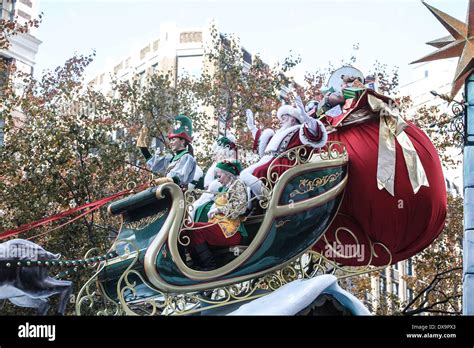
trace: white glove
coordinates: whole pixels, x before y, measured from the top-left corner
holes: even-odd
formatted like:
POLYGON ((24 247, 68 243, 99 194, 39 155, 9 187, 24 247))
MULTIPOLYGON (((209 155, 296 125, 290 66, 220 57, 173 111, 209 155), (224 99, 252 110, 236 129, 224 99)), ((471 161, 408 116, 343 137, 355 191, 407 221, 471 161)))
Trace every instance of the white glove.
POLYGON ((248 128, 251 132, 254 139, 257 132, 257 126, 256 128, 253 112, 249 109, 247 109, 246 112, 247 122, 247 126, 248 128))
POLYGON ((304 121, 305 122, 309 124, 310 124, 310 120, 312 120, 312 119, 306 112, 302 101, 300 96, 298 94, 295 99, 295 102, 298 109, 304 121))
POLYGON ((247 109, 246 112, 247 122, 247 126, 251 131, 256 128, 255 122, 254 120, 254 116, 253 112, 249 109, 247 109))
POLYGON ((220 209, 214 206, 213 206, 208 213, 208 218, 211 219, 216 215, 220 213, 220 209))
MULTIPOLYGON (((295 99, 295 102, 300 114, 302 117, 304 122, 302 122, 307 124, 310 131, 310 132, 314 134, 318 127, 318 121, 307 114, 304 108, 303 102, 302 101, 299 95, 297 95, 295 99)), ((323 127, 321 123, 321 127, 323 127)))

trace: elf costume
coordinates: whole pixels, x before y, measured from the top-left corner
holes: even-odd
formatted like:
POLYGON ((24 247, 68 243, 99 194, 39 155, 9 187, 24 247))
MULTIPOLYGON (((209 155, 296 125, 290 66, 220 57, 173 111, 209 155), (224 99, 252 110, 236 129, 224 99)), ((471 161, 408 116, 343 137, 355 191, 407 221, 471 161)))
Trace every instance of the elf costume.
POLYGON ((232 174, 231 181, 219 189, 214 202, 211 207, 208 214, 209 222, 205 223, 201 222, 197 222, 193 224, 191 229, 185 230, 182 233, 190 239, 191 254, 194 260, 198 262, 202 270, 210 270, 216 268, 215 260, 208 246, 230 246, 237 245, 241 242, 242 238, 248 236, 242 221, 242 216, 245 214, 247 205, 247 190, 245 184, 237 178, 241 170, 241 164, 237 161, 225 161, 217 163, 216 168, 228 173, 232 174))
MULTIPOLYGON (((189 152, 187 148, 179 150, 174 154, 161 155, 159 150, 152 156, 149 152, 147 147, 143 143, 143 139, 139 138, 137 145, 141 150, 147 161, 146 165, 152 172, 164 175, 175 183, 183 188, 187 188, 188 184, 192 182, 194 178, 196 169, 196 162, 194 158, 189 152)), ((185 139, 187 144, 192 143, 192 134, 193 130, 192 125, 192 121, 184 115, 179 115, 175 117, 175 127, 168 135, 168 139, 177 138, 185 139)))

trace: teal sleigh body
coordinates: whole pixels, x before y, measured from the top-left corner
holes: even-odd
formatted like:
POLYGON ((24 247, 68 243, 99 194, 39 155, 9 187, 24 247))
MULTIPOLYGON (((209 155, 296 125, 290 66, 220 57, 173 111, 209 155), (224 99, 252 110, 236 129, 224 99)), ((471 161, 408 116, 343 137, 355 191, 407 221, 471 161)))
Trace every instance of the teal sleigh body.
POLYGON ((265 213, 248 217, 244 223, 249 235, 242 245, 224 249, 230 256, 217 269, 209 271, 198 271, 187 266, 178 251, 178 239, 185 223, 187 205, 185 196, 177 185, 170 183, 151 188, 109 205, 109 213, 122 216, 123 222, 120 231, 112 249, 118 253, 117 257, 102 264, 97 279, 104 294, 114 302, 131 302, 149 299, 164 293, 187 293, 207 290, 251 280, 283 268, 313 246, 324 233, 337 213, 348 178, 348 158, 343 145, 339 144, 336 148, 328 145, 326 151, 315 152, 300 157, 299 149, 285 155, 289 158, 294 155, 294 164, 277 178, 270 178, 270 194, 264 205, 265 213))

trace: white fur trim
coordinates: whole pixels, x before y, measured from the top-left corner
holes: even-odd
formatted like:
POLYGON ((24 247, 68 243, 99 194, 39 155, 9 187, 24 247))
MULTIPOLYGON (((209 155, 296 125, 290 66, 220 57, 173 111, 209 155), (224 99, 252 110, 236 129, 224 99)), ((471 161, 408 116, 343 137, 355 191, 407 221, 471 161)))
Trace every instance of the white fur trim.
POLYGON ((277 151, 281 143, 285 138, 288 134, 297 130, 303 126, 299 125, 295 125, 288 128, 277 131, 268 144, 265 150, 265 151, 272 152, 277 151))
POLYGON ((286 115, 284 114, 291 116, 295 118, 301 123, 303 123, 303 120, 298 109, 294 108, 293 106, 287 105, 283 105, 278 109, 277 114, 278 119, 281 121, 283 115, 286 115))
POLYGON ((267 129, 263 130, 260 136, 258 143, 258 154, 261 158, 264 155, 265 149, 273 136, 274 136, 275 132, 271 129, 267 129))
POLYGON ((300 140, 303 145, 307 145, 312 147, 319 148, 323 147, 326 143, 328 139, 328 135, 325 126, 318 120, 316 120, 316 124, 322 133, 322 137, 321 138, 318 142, 314 142, 307 138, 305 134, 304 133, 304 127, 307 127, 309 132, 311 133, 314 131, 305 123, 300 129, 299 134, 300 140))
POLYGON ((199 181, 198 180, 204 175, 203 171, 200 166, 196 164, 196 167, 194 176, 193 180, 199 181))
POLYGON ((222 147, 217 144, 217 142, 215 142, 212 146, 213 160, 216 161, 220 161, 226 159, 227 159, 231 160, 236 159, 236 149, 231 149, 227 147, 222 147))
POLYGON ((215 173, 216 163, 213 163, 206 173, 205 177, 204 178, 204 188, 208 188, 208 187, 211 183, 211 182, 215 180, 215 173))
POLYGON ((253 175, 252 176, 253 168, 252 170, 250 166, 249 169, 251 170, 245 170, 241 172, 240 176, 239 176, 241 180, 256 196, 260 196, 262 193, 263 188, 263 184, 261 180, 253 175))
POLYGON ((215 192, 216 194, 221 186, 222 188, 222 184, 216 179, 215 178, 209 185, 207 190, 215 194, 215 192))

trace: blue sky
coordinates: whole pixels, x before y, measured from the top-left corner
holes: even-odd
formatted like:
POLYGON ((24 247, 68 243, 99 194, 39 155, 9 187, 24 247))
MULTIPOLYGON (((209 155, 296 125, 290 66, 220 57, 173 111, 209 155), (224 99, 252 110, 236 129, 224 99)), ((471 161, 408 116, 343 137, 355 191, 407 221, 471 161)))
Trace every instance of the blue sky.
MULTIPOLYGON (((237 34, 248 51, 261 54, 266 61, 283 60, 291 52, 301 56, 302 62, 295 73, 301 77, 304 72, 327 67, 329 60, 337 66, 340 61, 351 56, 353 44, 359 43, 358 62, 354 65, 366 73, 376 60, 400 68, 402 85, 409 77, 408 63, 434 50, 424 43, 449 34, 420 1, 416 0, 294 0, 203 0, 151 0, 145 1, 81 0, 40 0, 40 10, 45 14, 37 36, 43 41, 37 56, 36 77, 45 69, 53 69, 75 53, 89 54, 95 48, 97 56, 87 72, 91 77, 106 67, 108 62, 113 63, 128 55, 133 48, 139 48, 159 35, 159 24, 165 21, 174 21, 181 28, 203 26, 209 18, 214 18, 221 32, 237 34)), ((464 22, 468 0, 428 0, 428 3, 464 22)))

